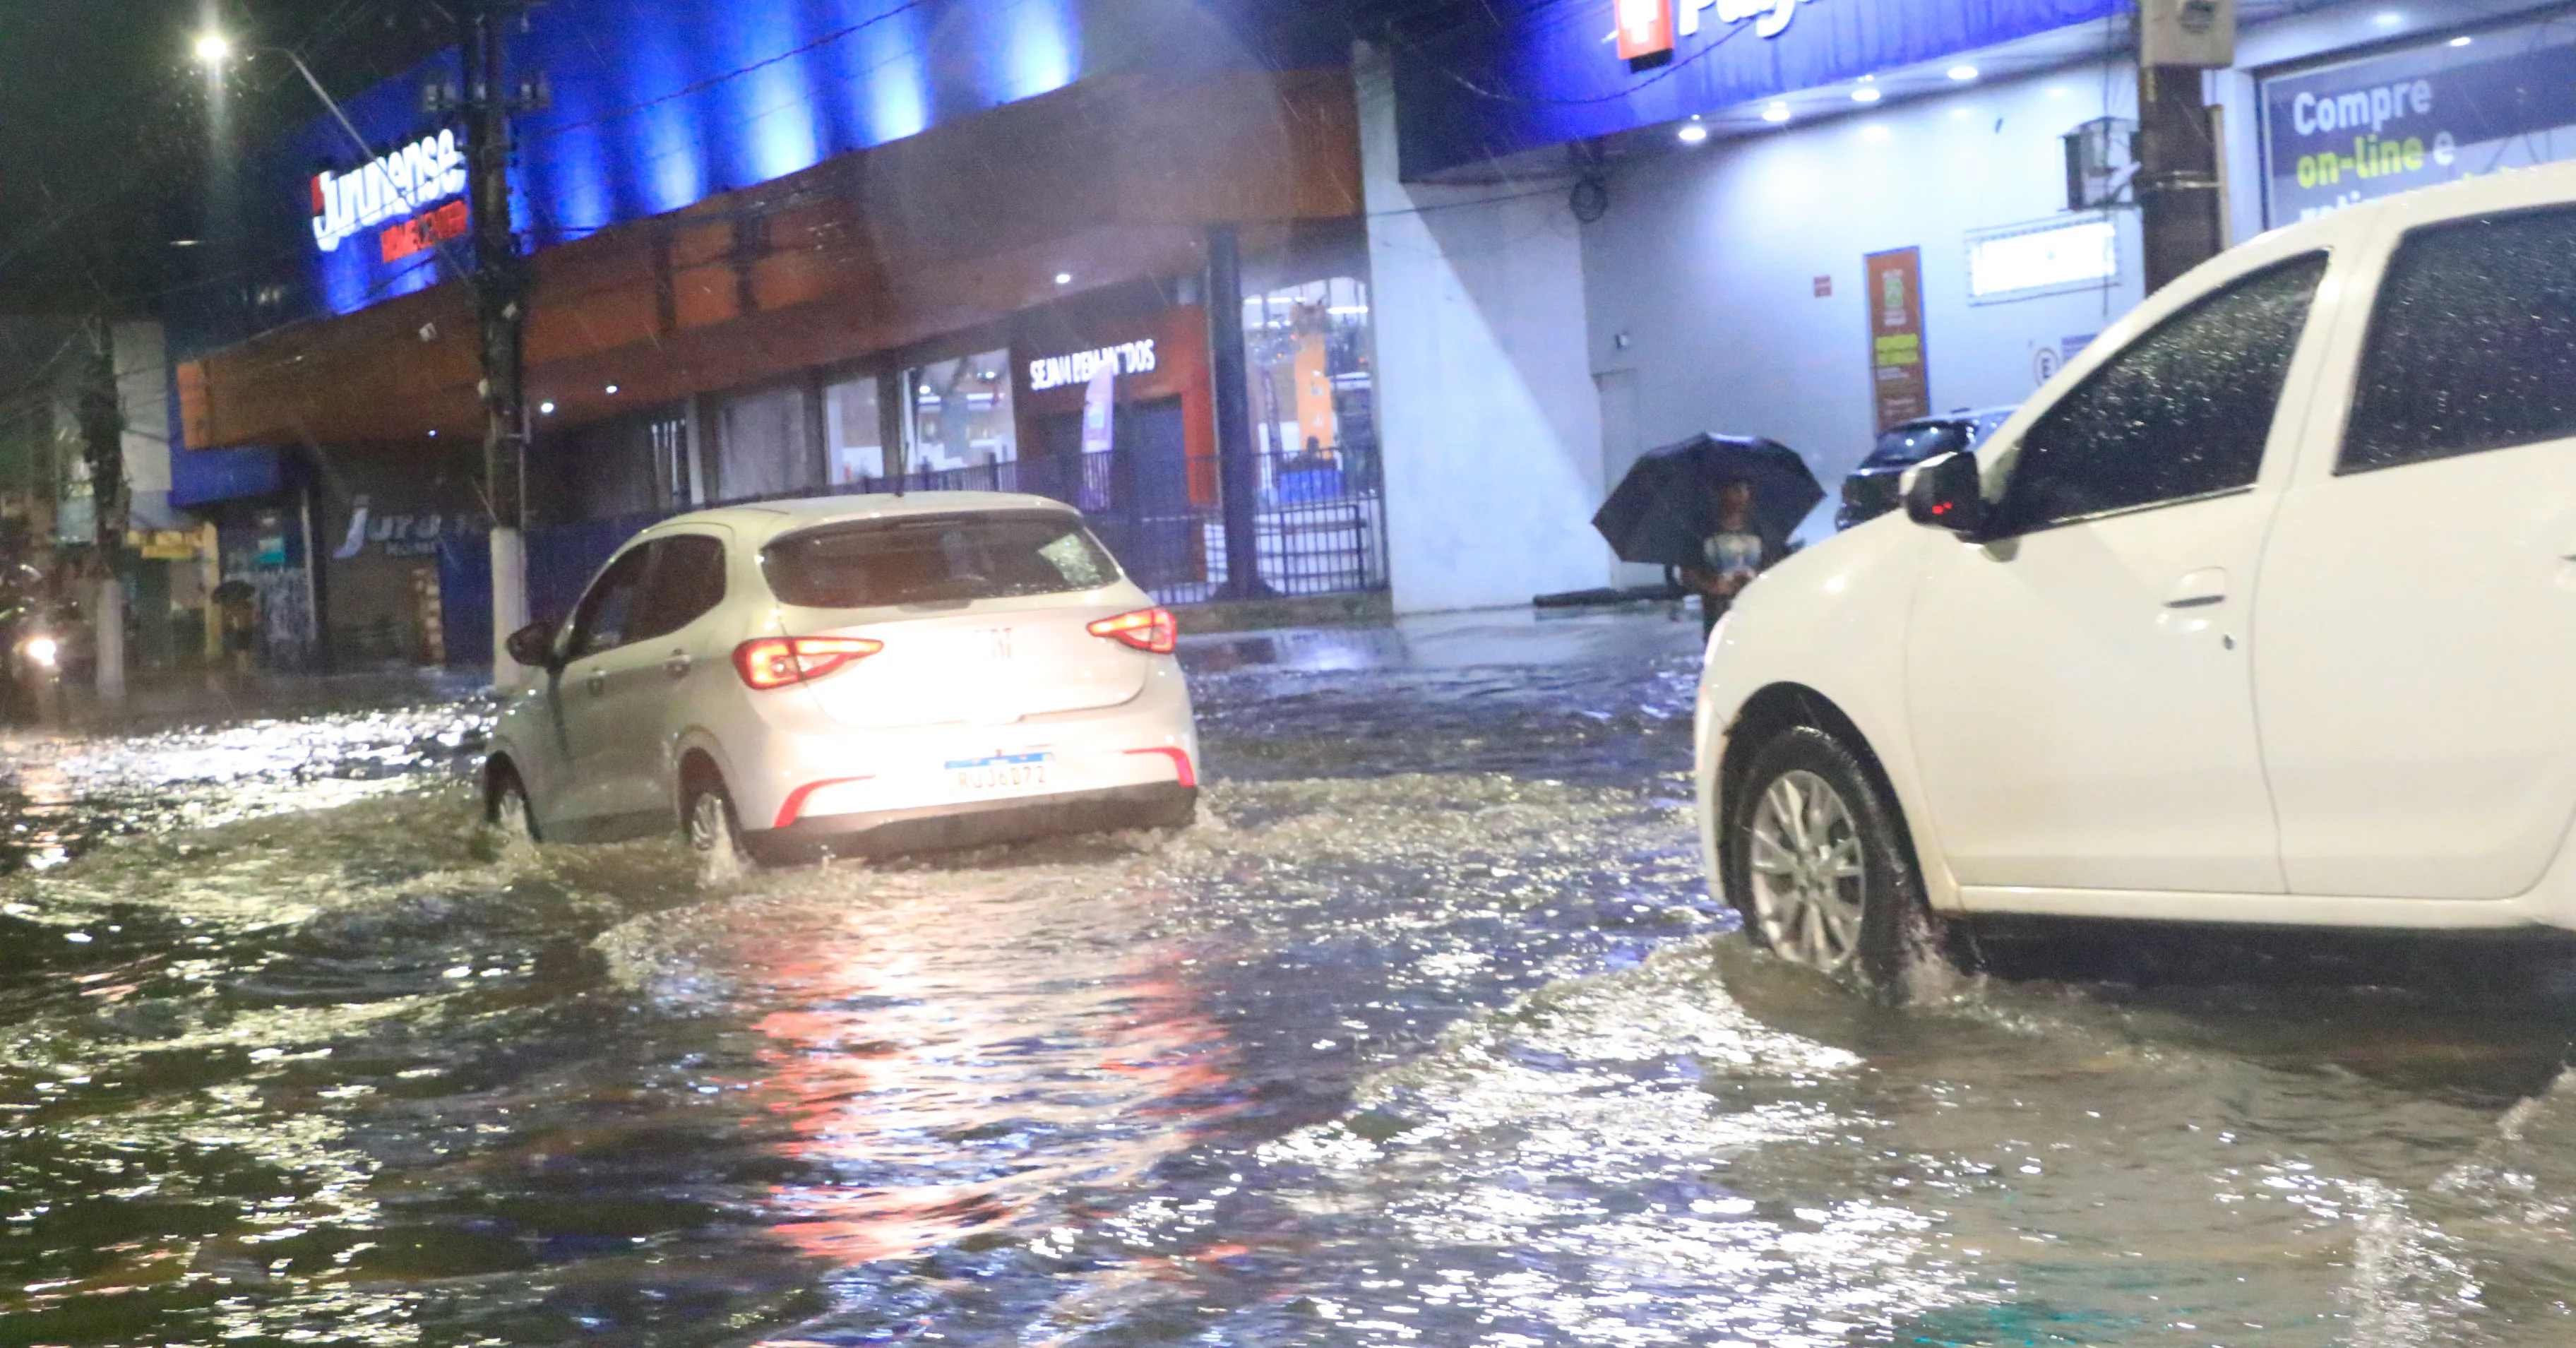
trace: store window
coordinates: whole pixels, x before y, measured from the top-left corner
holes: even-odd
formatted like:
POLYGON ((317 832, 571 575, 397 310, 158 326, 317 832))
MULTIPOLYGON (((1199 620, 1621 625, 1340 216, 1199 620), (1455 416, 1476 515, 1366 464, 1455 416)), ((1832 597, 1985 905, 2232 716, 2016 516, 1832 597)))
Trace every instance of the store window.
POLYGON ((803 387, 788 386, 727 396, 717 404, 715 420, 719 455, 716 488, 721 500, 739 500, 788 494, 811 487, 809 465, 815 457, 809 450, 803 387))
POLYGON ((888 475, 880 410, 880 379, 871 375, 828 385, 824 392, 827 473, 829 486, 842 487, 882 478, 888 475))
POLYGON ((972 469, 990 470, 1018 459, 1008 350, 998 350, 927 365, 906 373, 911 413, 905 420, 911 471, 921 473, 957 473, 972 469))
POLYGON ((1367 282, 1338 277, 1276 290, 1245 300, 1245 322, 1250 397, 1267 492, 1281 502, 1342 495, 1375 481, 1377 466, 1370 342, 1371 312, 1367 282))

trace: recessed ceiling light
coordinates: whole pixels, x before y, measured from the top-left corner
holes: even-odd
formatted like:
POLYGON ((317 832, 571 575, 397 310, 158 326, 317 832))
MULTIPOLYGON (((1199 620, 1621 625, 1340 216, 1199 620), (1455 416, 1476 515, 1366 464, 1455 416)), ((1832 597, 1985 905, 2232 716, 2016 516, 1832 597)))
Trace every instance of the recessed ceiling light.
POLYGON ((620 386, 612 383, 606 386, 605 393, 610 396, 616 396, 620 391, 620 386))
POLYGON ((1873 85, 1865 84, 1853 89, 1851 96, 1853 101, 1863 103, 1874 103, 1881 99, 1883 92, 1873 85))
POLYGON ((1696 120, 1682 124, 1677 131, 1678 139, 1685 144, 1695 145, 1705 142, 1709 135, 1708 127, 1696 120))
POLYGON ((1776 124, 1788 122, 1791 118, 1793 112, 1787 103, 1775 101, 1764 108, 1760 118, 1766 122, 1776 124))
POLYGON ((433 428, 427 431, 428 438, 437 438, 440 434, 439 430, 433 428))
POLYGON ((551 401, 545 401, 540 404, 539 410, 541 415, 553 415, 557 409, 557 405, 551 401))
POLYGON ((2385 28, 2396 27, 2403 23, 2405 17, 2397 12, 2389 11, 2380 13, 2374 16, 2373 21, 2375 25, 2385 28))
POLYGON ((2447 45, 2455 48, 2470 46, 2474 40, 2471 36, 2463 35, 2451 39, 2447 45))
POLYGON ((1073 278, 1070 272, 1058 272, 1053 279, 1058 286, 1068 285, 1072 282, 1073 278))
POLYGON ((1961 64, 1951 67, 1947 72, 1948 79, 1958 82, 1967 82, 1976 80, 1981 72, 1973 64, 1961 64))

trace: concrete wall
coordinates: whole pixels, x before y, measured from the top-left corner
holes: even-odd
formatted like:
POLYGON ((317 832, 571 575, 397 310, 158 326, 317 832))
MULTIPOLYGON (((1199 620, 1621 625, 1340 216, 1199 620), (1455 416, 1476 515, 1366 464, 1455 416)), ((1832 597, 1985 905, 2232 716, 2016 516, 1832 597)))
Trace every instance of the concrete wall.
POLYGON ((1362 47, 1356 58, 1374 302, 1378 412, 1386 486, 1391 579, 1398 612, 1417 612, 1526 604, 1536 594, 1602 585, 1613 561, 1588 521, 1604 495, 1599 405, 1585 357, 1586 305, 1580 229, 1568 210, 1564 181, 1445 188, 1397 181, 1392 92, 1384 59, 1362 47))
POLYGON ((1829 494, 1805 532, 1829 531, 1833 492, 1874 441, 1869 332, 1862 291, 1864 254, 1910 246, 1921 249, 1926 361, 1934 409, 2017 404, 2037 389, 2042 353, 2098 332, 2142 297, 2135 212, 2119 212, 2122 274, 2112 288, 1978 305, 1969 302, 1966 241, 1971 231, 2043 221, 2063 213, 2063 134, 2089 118, 2135 116, 2135 74, 2096 64, 2029 79, 1966 87, 1956 94, 1692 149, 1680 146, 1632 161, 1612 181, 1609 213, 1583 231, 1592 366, 1629 441, 1606 447, 1615 470, 1637 451, 1703 430, 1770 436, 1802 452, 1829 494), (1815 295, 1815 277, 1830 277, 1831 296, 1815 295))

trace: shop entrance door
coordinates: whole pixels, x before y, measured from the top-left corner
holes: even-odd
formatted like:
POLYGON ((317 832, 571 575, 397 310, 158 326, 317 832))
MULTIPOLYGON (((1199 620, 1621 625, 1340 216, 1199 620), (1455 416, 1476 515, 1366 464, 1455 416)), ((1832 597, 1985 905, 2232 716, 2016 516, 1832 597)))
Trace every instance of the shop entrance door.
POLYGON ((1118 407, 1109 476, 1110 517, 1115 521, 1115 534, 1106 539, 1132 577, 1146 589, 1158 590, 1199 580, 1199 517, 1190 499, 1185 417, 1178 397, 1118 407))

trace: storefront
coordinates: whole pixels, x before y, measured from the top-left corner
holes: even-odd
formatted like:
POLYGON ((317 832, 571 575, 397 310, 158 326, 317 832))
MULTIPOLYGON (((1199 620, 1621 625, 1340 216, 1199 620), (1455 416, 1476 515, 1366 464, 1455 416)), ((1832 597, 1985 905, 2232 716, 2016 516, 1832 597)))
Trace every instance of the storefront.
MULTIPOLYGON (((2127 6, 2104 0, 2016 0, 1970 7, 1911 0, 1807 0, 1791 5, 1601 0, 1602 25, 1534 24, 1458 34, 1361 67, 1366 147, 1397 601, 1403 609, 1521 603, 1537 593, 1651 579, 1614 563, 1587 526, 1592 509, 1640 451, 1702 430, 1767 435, 1800 450, 1830 491, 1894 418, 2019 403, 2143 295, 2138 217, 2126 187, 2136 84, 2127 6), (1599 38, 1618 15, 1627 55, 1599 38)), ((2576 154, 2576 21, 2565 6, 2480 0, 2433 6, 2243 2, 2237 66, 2207 75, 2233 238, 2391 191, 2576 154)))
MULTIPOLYGON (((619 541, 650 522, 692 507, 813 494, 944 490, 1021 491, 1081 507, 1135 579, 1168 604, 1214 600, 1227 580, 1217 424, 1204 277, 1182 273, 1099 287, 922 342, 677 400, 543 435, 532 457, 532 593, 537 614, 558 615, 619 541)), ((1274 593, 1291 596, 1383 590, 1387 578, 1375 443, 1370 310, 1361 225, 1346 219, 1261 239, 1245 262, 1242 332, 1258 500, 1252 513, 1263 580, 1274 593)))
MULTIPOLYGON (((820 38, 781 31, 759 4, 563 0, 534 12, 520 58, 547 71, 553 102, 524 119, 513 180, 534 289, 528 322, 530 586, 536 614, 561 613, 605 553, 642 522, 698 506, 811 493, 963 488, 1036 490, 1092 509, 1139 577, 1173 603, 1212 597, 1226 582, 1221 457, 1258 457, 1259 498, 1245 509, 1272 592, 1384 586, 1371 464, 1367 281, 1347 53, 1266 46, 1257 61, 1213 11, 1119 20, 1119 41, 1083 44, 1090 5, 987 6, 838 0, 820 38), (1277 389, 1245 391, 1260 425, 1219 427, 1217 380, 1288 362, 1277 389), (1210 360, 1212 306, 1240 304, 1264 345, 1242 364, 1210 360), (1218 239, 1241 261, 1239 290, 1219 294, 1211 259, 1218 239), (1342 521, 1320 530, 1309 516, 1326 496, 1342 521)), ((318 519, 329 643, 374 658, 488 658, 489 641, 459 641, 459 597, 490 579, 427 565, 482 522, 450 489, 471 479, 481 436, 472 304, 460 279, 462 159, 419 95, 455 73, 443 57, 348 104, 369 145, 356 157, 330 121, 276 157, 262 200, 296 205, 270 227, 303 250, 234 322, 192 327, 179 382, 188 446, 294 445, 332 466, 318 519)))

